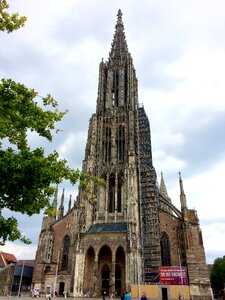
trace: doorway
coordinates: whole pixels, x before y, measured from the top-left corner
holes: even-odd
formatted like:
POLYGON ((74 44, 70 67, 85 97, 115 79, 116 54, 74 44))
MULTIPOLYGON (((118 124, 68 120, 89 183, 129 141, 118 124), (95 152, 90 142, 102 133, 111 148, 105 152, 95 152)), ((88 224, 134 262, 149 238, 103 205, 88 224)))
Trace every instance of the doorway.
POLYGON ((167 288, 161 288, 162 294, 162 300, 168 300, 168 293, 167 288))
POLYGON ((59 294, 60 296, 63 295, 65 287, 65 283, 63 282, 59 282, 59 294))
POLYGON ((109 265, 104 265, 102 268, 102 294, 103 296, 103 294, 108 296, 109 294, 109 289, 110 285, 109 287, 110 274, 110 270, 108 266, 109 265))
POLYGON ((115 274, 115 290, 116 296, 121 296, 121 291, 122 293, 121 288, 121 267, 117 264, 116 263, 115 274))

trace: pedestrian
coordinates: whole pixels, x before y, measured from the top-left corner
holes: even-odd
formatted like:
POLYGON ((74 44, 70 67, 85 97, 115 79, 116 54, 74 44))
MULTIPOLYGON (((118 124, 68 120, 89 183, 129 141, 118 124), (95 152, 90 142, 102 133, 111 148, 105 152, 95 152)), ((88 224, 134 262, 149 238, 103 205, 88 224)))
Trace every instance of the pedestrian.
POLYGON ((132 299, 131 298, 131 295, 128 290, 127 292, 126 290, 125 298, 123 299, 128 300, 132 299))
POLYGON ((67 297, 67 291, 64 291, 63 293, 64 295, 65 300, 67 297))
POLYGON ((103 300, 105 300, 106 292, 104 290, 103 295, 103 300))
POLYGON ((123 293, 121 297, 121 300, 125 300, 125 293, 123 293))
POLYGON ((141 298, 141 300, 147 300, 146 294, 147 293, 143 292, 141 298))

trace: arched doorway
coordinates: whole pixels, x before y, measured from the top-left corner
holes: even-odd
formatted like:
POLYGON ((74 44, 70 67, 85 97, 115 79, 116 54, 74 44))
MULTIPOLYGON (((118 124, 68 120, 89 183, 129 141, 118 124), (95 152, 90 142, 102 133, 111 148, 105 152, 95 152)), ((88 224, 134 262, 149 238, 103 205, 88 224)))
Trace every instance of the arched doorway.
POLYGON ((94 273, 94 269, 95 253, 93 248, 91 247, 90 246, 86 253, 85 260, 84 279, 84 288, 83 293, 86 294, 93 294, 94 292, 94 286, 95 280, 94 273))
POLYGON ((65 289, 65 283, 63 282, 59 282, 59 295, 62 296, 65 289))
POLYGON ((121 267, 117 264, 116 263, 115 274, 115 291, 117 296, 120 296, 121 294, 121 267))
POLYGON ((105 265, 102 267, 101 274, 102 290, 102 294, 104 293, 105 295, 109 295, 110 279, 110 270, 108 266, 109 265, 105 265))
POLYGON ((124 247, 119 246, 117 249, 115 259, 116 264, 115 269, 115 291, 117 296, 120 296, 125 292, 126 288, 126 277, 125 258, 125 252, 123 248, 124 247))
POLYGON ((97 294, 102 295, 103 295, 104 291, 107 296, 110 295, 113 289, 111 281, 112 279, 112 252, 108 245, 104 245, 100 250, 98 256, 98 272, 100 276, 98 278, 98 287, 97 294))

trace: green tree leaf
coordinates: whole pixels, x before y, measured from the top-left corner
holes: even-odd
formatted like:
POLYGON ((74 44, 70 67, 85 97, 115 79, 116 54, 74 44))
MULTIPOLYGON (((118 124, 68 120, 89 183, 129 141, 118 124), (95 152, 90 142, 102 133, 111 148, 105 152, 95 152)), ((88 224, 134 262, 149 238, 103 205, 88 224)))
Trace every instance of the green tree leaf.
MULTIPOLYGON (((57 101, 49 95, 38 98, 40 103, 37 100, 37 92, 11 80, 2 79, 0 82, 0 139, 8 142, 12 146, 4 149, 1 142, 0 145, 0 211, 4 208, 30 216, 34 214, 39 214, 42 209, 46 209, 46 213, 53 214, 50 200, 55 191, 54 186, 60 183, 64 180, 68 180, 73 184, 80 180, 80 187, 84 192, 87 198, 93 199, 94 190, 95 184, 103 184, 105 182, 79 170, 71 169, 68 165, 67 161, 59 158, 59 154, 55 151, 46 155, 43 148, 30 149, 27 131, 33 131, 50 141, 53 139, 53 132, 57 132, 56 123, 62 119, 66 112, 59 111, 57 101)), ((2 244, 7 240, 12 240, 19 239, 24 242, 29 242, 29 240, 22 236, 17 226, 16 218, 10 218, 6 220, 1 216, 0 231, 0 237, 2 244)))
POLYGON ((25 16, 19 16, 19 14, 17 13, 11 14, 8 12, 9 6, 9 5, 6 0, 0 0, 0 31, 6 31, 9 33, 13 32, 13 31, 23 27, 27 19, 25 16))
POLYGON ((214 262, 213 266, 211 270, 211 274, 210 278, 211 282, 211 285, 214 291, 215 290, 220 291, 224 289, 225 279, 225 256, 221 257, 223 258, 217 258, 214 262))

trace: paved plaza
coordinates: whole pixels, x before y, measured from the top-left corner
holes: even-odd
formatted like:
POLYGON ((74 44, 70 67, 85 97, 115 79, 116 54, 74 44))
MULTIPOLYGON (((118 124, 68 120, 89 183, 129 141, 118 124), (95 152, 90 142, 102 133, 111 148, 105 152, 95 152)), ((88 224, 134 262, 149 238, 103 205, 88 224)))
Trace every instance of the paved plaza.
MULTIPOLYGON (((11 300, 15 299, 22 300, 46 300, 46 298, 45 297, 33 298, 31 296, 25 295, 22 294, 21 297, 15 296, 9 296, 11 297, 4 296, 0 296, 0 300, 11 300)), ((102 298, 95 298, 81 297, 71 298, 73 297, 68 297, 67 300, 86 300, 84 299, 93 300, 102 300, 102 298)), ((65 300, 65 298, 63 297, 54 297, 56 298, 51 298, 51 300, 65 300)), ((111 298, 106 298, 108 297, 104 298, 107 300, 111 300, 111 298)), ((113 299, 116 300, 116 298, 113 299)))
MULTIPOLYGON (((11 297, 4 296, 0 296, 0 300, 12 300, 16 299, 21 300, 47 300, 47 298, 43 297, 33 298, 27 295, 23 295, 22 293, 21 297, 15 296, 9 296, 11 297)), ((77 300, 102 300, 102 298, 96 298, 80 297, 72 298, 74 297, 67 297, 69 298, 65 298, 68 300, 72 299, 77 300)), ((64 300, 66 299, 63 297, 54 297, 56 298, 51 298, 51 300, 64 300)), ((105 297, 105 300, 111 300, 110 296, 109 298, 105 297)), ((114 298, 114 300, 118 299, 116 298, 114 298)))

